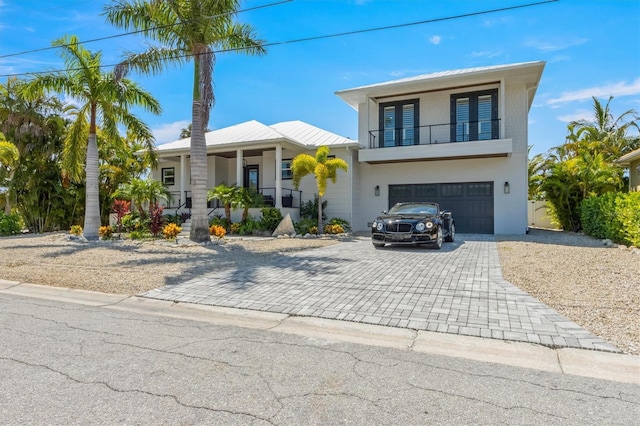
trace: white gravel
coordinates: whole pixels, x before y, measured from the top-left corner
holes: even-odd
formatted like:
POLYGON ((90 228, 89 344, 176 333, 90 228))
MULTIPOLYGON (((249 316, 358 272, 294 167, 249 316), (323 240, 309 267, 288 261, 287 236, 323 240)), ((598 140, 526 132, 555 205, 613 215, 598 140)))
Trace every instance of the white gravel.
MULTIPOLYGON (((0 279, 121 294, 135 294, 169 284, 175 284, 197 275, 231 267, 268 262, 282 252, 308 249, 338 243, 339 238, 310 239, 229 238, 227 242, 204 247, 196 244, 179 244, 160 241, 150 242, 118 241, 89 243, 69 240, 68 234, 53 234, 0 238, 0 279)), ((533 229, 529 235, 496 237, 504 278, 590 331, 629 353, 640 354, 640 249, 604 247, 601 241, 573 233, 533 229)))

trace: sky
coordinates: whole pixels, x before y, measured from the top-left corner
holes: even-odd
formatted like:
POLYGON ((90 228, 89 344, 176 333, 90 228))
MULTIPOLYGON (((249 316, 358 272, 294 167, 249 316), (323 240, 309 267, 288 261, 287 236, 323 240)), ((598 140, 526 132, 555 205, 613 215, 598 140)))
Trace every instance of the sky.
MULTIPOLYGON (((553 2, 530 0, 310 0, 246 0, 241 3, 241 10, 281 2, 274 5, 238 13, 237 20, 254 26, 258 38, 272 44, 264 56, 249 56, 234 52, 218 53, 214 73, 216 99, 208 127, 216 129, 252 120, 269 125, 284 121, 300 120, 351 139, 357 139, 357 112, 334 94, 338 90, 440 71, 532 61, 547 61, 529 116, 529 145, 533 146, 531 154, 543 153, 564 143, 569 121, 593 118, 593 95, 605 103, 612 95, 611 109, 616 116, 630 109, 640 111, 640 0, 561 0, 553 2), (276 44, 307 38, 432 20, 437 21, 315 40, 276 44), (478 12, 506 9, 482 14, 478 12)), ((77 35, 90 51, 102 51, 104 65, 117 64, 125 51, 139 52, 145 49, 145 40, 139 36, 129 35, 92 42, 87 40, 123 34, 122 30, 109 25, 101 14, 107 0, 14 1, 0 0, 0 82, 5 83, 9 75, 65 68, 56 50, 51 49, 17 55, 13 54, 50 47, 52 41, 66 35, 77 35)), ((192 67, 174 67, 157 76, 131 76, 158 99, 163 109, 160 117, 134 110, 152 129, 158 144, 176 140, 191 119, 192 67)))

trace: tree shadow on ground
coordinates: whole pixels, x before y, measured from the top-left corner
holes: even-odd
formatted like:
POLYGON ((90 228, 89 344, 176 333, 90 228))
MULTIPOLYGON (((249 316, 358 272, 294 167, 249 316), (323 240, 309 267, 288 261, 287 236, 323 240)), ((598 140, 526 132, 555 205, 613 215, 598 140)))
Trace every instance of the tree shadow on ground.
POLYGON ((577 247, 600 248, 611 248, 604 245, 601 239, 594 238, 583 234, 568 231, 554 230, 538 228, 530 228, 528 234, 516 235, 495 235, 496 242, 505 242, 509 241, 553 245, 577 247))

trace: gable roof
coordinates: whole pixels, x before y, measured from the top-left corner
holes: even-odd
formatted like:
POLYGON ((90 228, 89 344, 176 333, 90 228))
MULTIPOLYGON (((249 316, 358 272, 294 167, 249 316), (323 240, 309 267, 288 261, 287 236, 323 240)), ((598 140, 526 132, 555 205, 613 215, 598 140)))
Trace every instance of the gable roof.
POLYGON ((636 149, 636 150, 630 152, 624 155, 615 161, 624 167, 630 167, 630 163, 633 161, 638 160, 640 159, 640 149, 636 149))
POLYGON ((499 81, 503 77, 507 77, 511 80, 520 80, 526 83, 528 87, 535 88, 538 84, 546 62, 542 61, 527 62, 443 71, 383 82, 337 91, 336 94, 355 109, 358 110, 358 104, 363 102, 368 98, 379 96, 400 95, 414 91, 444 89, 458 85, 466 81, 475 84, 499 81))
MULTIPOLYGON (((291 121, 279 123, 269 126, 263 124, 255 120, 251 120, 239 124, 215 130, 205 133, 206 148, 225 147, 231 149, 235 146, 252 147, 250 146, 267 143, 286 142, 305 148, 313 149, 322 145, 339 146, 359 146, 358 142, 335 134, 300 121, 291 121)), ((160 145, 156 148, 160 154, 186 151, 190 150, 190 137, 160 145)))

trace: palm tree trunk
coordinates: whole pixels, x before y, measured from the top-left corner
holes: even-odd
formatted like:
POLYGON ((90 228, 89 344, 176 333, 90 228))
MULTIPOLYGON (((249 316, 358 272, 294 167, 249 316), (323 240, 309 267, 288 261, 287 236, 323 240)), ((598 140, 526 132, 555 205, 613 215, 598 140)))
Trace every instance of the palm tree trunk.
POLYGON ((319 194, 318 197, 318 234, 323 234, 322 212, 322 198, 319 194))
POLYGON ((83 234, 86 239, 91 240, 97 240, 100 223, 99 192, 98 186, 99 178, 98 151, 95 132, 89 134, 86 158, 86 176, 85 215, 83 234))
POLYGON ((206 242, 210 241, 207 212, 207 165, 206 144, 201 117, 202 102, 194 96, 192 107, 192 127, 190 151, 192 206, 190 238, 193 242, 206 242))

